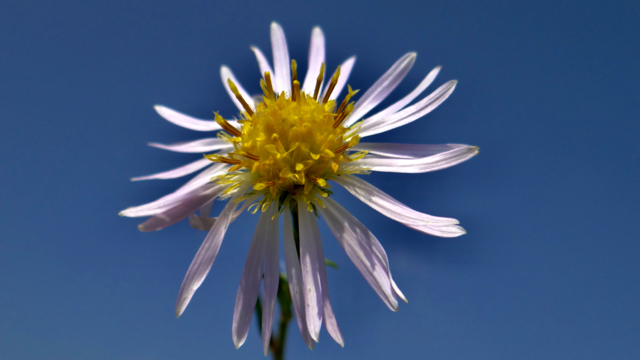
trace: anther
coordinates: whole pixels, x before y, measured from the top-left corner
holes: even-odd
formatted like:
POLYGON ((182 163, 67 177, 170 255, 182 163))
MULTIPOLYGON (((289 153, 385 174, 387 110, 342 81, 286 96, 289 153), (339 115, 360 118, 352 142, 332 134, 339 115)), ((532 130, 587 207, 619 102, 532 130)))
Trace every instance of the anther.
POLYGON ((338 79, 340 75, 340 67, 339 65, 335 73, 332 78, 328 88, 327 89, 324 97, 322 103, 325 104, 328 102, 329 98, 337 83, 338 79))
POLYGON ((267 88, 269 92, 269 96, 273 99, 275 99, 275 95, 274 91, 270 74, 271 73, 267 71, 266 73, 265 71, 264 77, 267 87, 267 88))
POLYGON ((242 155, 250 159, 255 161, 259 161, 261 159, 258 156, 253 154, 246 151, 244 151, 244 153, 242 155))
POLYGON ((300 84, 298 80, 295 80, 293 83, 293 90, 292 101, 298 101, 301 99, 300 90, 300 84))
POLYGON ((333 127, 334 129, 338 127, 353 110, 354 106, 353 103, 350 103, 343 112, 340 113, 338 117, 335 121, 333 125, 333 127))
POLYGON ((324 77, 325 67, 325 63, 323 62, 321 66, 320 72, 317 78, 316 86, 315 87, 313 99, 317 101, 319 93, 320 88, 322 84, 324 77))
POLYGON ((348 145, 350 144, 346 143, 342 145, 333 151, 335 152, 333 153, 338 154, 343 152, 350 146, 348 145))
POLYGON ((236 128, 230 124, 230 123, 217 113, 215 113, 215 119, 216 121, 222 128, 224 130, 228 133, 233 136, 238 137, 242 135, 241 131, 236 128))
POLYGON ((348 93, 345 97, 343 101, 338 109, 335 113, 338 114, 340 114, 348 104, 351 97, 359 92, 359 90, 353 91, 349 84, 348 86, 348 93))
POLYGON ((242 105, 246 111, 250 116, 253 116, 254 112, 245 100, 241 95, 238 90, 234 83, 232 82, 230 78, 227 81, 230 88, 238 100, 242 105))
POLYGON ((297 72, 297 65, 296 61, 292 59, 291 62, 292 81, 292 90, 294 85, 293 83, 298 79, 297 72))

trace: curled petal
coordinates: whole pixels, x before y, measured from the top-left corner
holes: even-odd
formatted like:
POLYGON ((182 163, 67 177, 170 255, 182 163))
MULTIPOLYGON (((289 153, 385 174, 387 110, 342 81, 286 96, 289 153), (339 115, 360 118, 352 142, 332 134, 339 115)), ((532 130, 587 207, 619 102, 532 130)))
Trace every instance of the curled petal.
POLYGON ((175 152, 186 153, 201 153, 214 151, 224 149, 233 149, 233 145, 223 141, 218 138, 207 138, 193 141, 175 143, 171 144, 150 143, 147 145, 154 147, 175 152))
POLYGON ((325 41, 323 33, 320 27, 314 27, 312 31, 309 51, 308 68, 301 90, 308 94, 313 94, 315 87, 317 78, 323 62, 325 62, 325 41))
MULTIPOLYGON (((340 76, 336 85, 329 98, 329 100, 333 100, 337 99, 347 82, 356 60, 356 56, 351 56, 340 65, 341 71, 340 76)), ((324 91, 323 94, 324 97, 324 91)))
POLYGON ((154 108, 158 114, 168 121, 184 128, 197 131, 213 131, 220 130, 221 126, 214 120, 205 120, 194 118, 176 111, 167 107, 160 105, 155 105, 154 108))
POLYGON ((275 202, 261 215, 269 218, 269 226, 264 235, 266 244, 264 279, 262 305, 262 337, 264 354, 267 356, 272 329, 279 282, 279 243, 278 218, 272 219, 273 216, 277 216, 277 203, 275 202))
POLYGON ((130 180, 135 181, 157 179, 171 179, 181 177, 190 174, 199 170, 203 168, 213 164, 210 160, 206 159, 200 159, 198 160, 183 166, 167 171, 144 176, 135 177, 130 180))
POLYGON ((228 202, 202 244, 195 256, 186 274, 180 289, 176 305, 175 312, 178 317, 183 313, 195 292, 205 279, 218 253, 221 244, 234 212, 238 205, 235 200, 246 192, 246 186, 242 186, 239 190, 228 202))
POLYGON ((289 56, 285 35, 280 25, 275 22, 271 23, 271 38, 275 76, 275 90, 279 93, 283 91, 289 95, 291 92, 291 80, 289 56))
POLYGON ((284 249, 287 277, 290 293, 298 327, 303 338, 308 347, 313 350, 314 344, 308 329, 306 319, 305 308, 304 291, 301 268, 293 236, 293 230, 291 217, 285 213, 283 221, 283 229, 284 249))
POLYGON ((389 116, 394 114, 403 108, 407 105, 424 91, 435 79, 441 68, 441 65, 432 70, 418 86, 417 88, 407 95, 402 99, 392 105, 370 117, 365 120, 368 124, 377 122, 389 116))
POLYGON ((240 347, 246 339, 251 321, 252 314, 254 310, 258 296, 262 279, 265 260, 265 255, 269 241, 269 237, 273 236, 273 230, 277 231, 277 221, 274 222, 271 218, 273 211, 261 213, 249 250, 237 294, 233 317, 232 334, 233 340, 236 348, 240 347))
POLYGON ((318 342, 323 316, 323 289, 321 284, 320 265, 318 262, 318 256, 313 223, 317 225, 316 220, 312 212, 308 211, 306 205, 303 201, 298 201, 298 210, 300 238, 300 259, 302 272, 303 288, 307 326, 311 336, 314 341, 318 342))
POLYGON ((415 61, 416 53, 408 53, 402 57, 379 79, 368 89, 356 103, 354 108, 350 115, 345 119, 345 126, 349 126, 367 114, 372 109, 387 97, 390 92, 399 84, 411 68, 415 61))
POLYGON ((359 133, 361 137, 368 136, 384 132, 407 124, 424 116, 439 106, 444 101, 448 98, 455 88, 457 81, 453 80, 444 84, 432 93, 417 103, 394 114, 371 123, 364 121, 359 133))
POLYGON ((241 85, 239 81, 235 77, 232 72, 229 68, 225 66, 221 66, 220 73, 224 86, 229 96, 236 106, 242 113, 246 110, 241 103, 236 97, 229 86, 228 81, 230 78, 237 88, 239 93, 245 100, 250 107, 255 110, 251 96, 246 91, 241 85))
POLYGON ((138 226, 138 230, 145 232, 160 230, 176 223, 188 217, 205 204, 211 201, 222 193, 223 188, 212 183, 207 189, 198 194, 188 198, 169 209, 161 213, 157 214, 138 226))
POLYGON ((373 171, 404 173, 421 173, 434 171, 450 167, 465 161, 478 154, 478 147, 464 145, 443 152, 438 154, 422 158, 401 159, 374 155, 369 155, 359 160, 349 163, 344 166, 343 170, 347 171, 352 168, 367 168, 373 171))
POLYGON ((351 149, 358 151, 366 151, 371 154, 380 155, 384 157, 403 159, 411 159, 424 158, 451 150, 457 148, 466 146, 467 145, 453 144, 406 144, 384 143, 359 143, 351 149))
POLYGON ((324 198, 325 208, 319 210, 330 229, 351 260, 377 294, 392 311, 398 311, 398 303, 392 288, 391 279, 386 253, 374 235, 360 222, 331 198, 324 198))
POLYGON ((262 76, 264 77, 265 72, 269 72, 270 74, 274 74, 274 73, 268 61, 262 52, 257 47, 253 46, 252 45, 251 49, 254 53, 256 57, 259 67, 262 76))

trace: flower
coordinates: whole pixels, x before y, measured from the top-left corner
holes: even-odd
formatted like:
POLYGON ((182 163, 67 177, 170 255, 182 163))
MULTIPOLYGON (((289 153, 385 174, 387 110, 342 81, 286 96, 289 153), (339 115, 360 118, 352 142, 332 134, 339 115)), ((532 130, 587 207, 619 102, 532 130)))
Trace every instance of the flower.
POLYGON ((420 232, 441 237, 455 237, 466 233, 455 219, 432 216, 411 209, 357 176, 374 171, 406 173, 421 173, 443 169, 467 160, 478 153, 478 147, 457 144, 435 145, 418 145, 359 142, 362 138, 387 131, 419 119, 434 109, 450 95, 456 86, 456 81, 450 81, 411 106, 407 106, 432 83, 441 68, 436 66, 413 91, 392 105, 365 119, 366 115, 398 85, 413 65, 417 54, 409 53, 402 57, 355 102, 350 101, 357 92, 348 87, 348 92, 342 101, 337 101, 355 62, 355 56, 343 62, 324 87, 325 61, 324 35, 318 26, 312 30, 308 71, 303 82, 298 79, 296 61, 290 62, 284 32, 276 22, 271 27, 274 70, 259 49, 253 47, 263 79, 259 80, 264 94, 250 97, 226 66, 222 66, 221 75, 225 88, 240 111, 238 120, 228 120, 216 113, 215 121, 196 119, 159 105, 154 108, 165 119, 179 126, 198 131, 217 131, 216 137, 167 145, 151 143, 155 147, 177 152, 198 153, 218 152, 179 168, 133 179, 137 180, 177 178, 205 169, 174 192, 150 203, 124 210, 119 214, 131 217, 152 216, 138 227, 142 231, 158 230, 189 217, 190 225, 209 232, 190 265, 180 289, 176 306, 176 315, 180 316, 212 267, 229 224, 246 209, 261 212, 239 285, 233 318, 232 333, 236 348, 245 341, 263 277, 262 312, 262 339, 266 355, 271 334, 279 277, 279 215, 288 209, 293 216, 283 216, 283 238, 287 279, 298 326, 307 345, 312 348, 324 321, 331 336, 340 344, 344 342, 333 312, 328 292, 324 257, 316 216, 321 216, 355 265, 382 300, 393 311, 398 310, 398 297, 406 301, 392 278, 386 253, 374 235, 359 221, 332 198, 330 181, 339 184, 359 199, 384 215, 420 232), (217 218, 209 218, 210 206, 216 198, 229 200, 217 218))

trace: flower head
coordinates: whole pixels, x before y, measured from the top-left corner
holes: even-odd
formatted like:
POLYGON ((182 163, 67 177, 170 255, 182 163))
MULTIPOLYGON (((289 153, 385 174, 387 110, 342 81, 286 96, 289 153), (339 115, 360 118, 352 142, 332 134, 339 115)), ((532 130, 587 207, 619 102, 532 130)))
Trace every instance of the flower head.
POLYGON ((309 348, 318 341, 321 324, 325 323, 330 334, 338 343, 343 344, 343 338, 335 319, 329 298, 324 258, 316 216, 321 216, 355 265, 375 291, 391 310, 398 310, 398 297, 406 301, 392 278, 386 253, 374 235, 361 223, 331 197, 331 183, 337 183, 359 199, 386 216, 420 232, 443 237, 455 237, 465 233, 456 219, 431 216, 411 209, 357 176, 373 171, 411 173, 421 173, 443 169, 465 161, 478 153, 477 147, 456 144, 432 145, 373 143, 359 142, 362 138, 407 124, 427 114, 445 100, 455 88, 456 81, 449 81, 424 98, 409 106, 434 80, 440 69, 436 66, 413 91, 391 106, 365 118, 401 81, 413 65, 416 55, 410 52, 402 57, 354 103, 353 98, 356 93, 349 85, 347 95, 339 99, 356 58, 350 57, 338 67, 325 86, 324 37, 319 27, 312 30, 308 71, 302 84, 298 78, 296 61, 290 62, 284 33, 278 24, 272 23, 271 30, 275 72, 259 49, 252 48, 260 66, 262 95, 250 97, 226 66, 221 67, 222 82, 241 113, 237 119, 228 120, 216 113, 214 120, 195 119, 163 106, 155 106, 158 113, 170 122, 197 131, 217 131, 217 137, 167 145, 151 143, 156 147, 178 152, 205 153, 205 158, 173 170, 137 178, 133 180, 177 178, 205 169, 178 190, 151 203, 126 209, 120 215, 133 217, 152 216, 138 227, 143 231, 159 230, 188 217, 191 225, 209 232, 190 266, 180 289, 175 312, 179 317, 211 268, 229 224, 246 209, 261 213, 248 254, 237 295, 232 328, 233 342, 239 347, 245 340, 262 281, 262 337, 266 355, 269 345, 279 281, 279 215, 286 211, 292 214, 283 216, 283 239, 287 278, 292 303, 300 331, 309 348), (209 217, 211 205, 216 198, 229 200, 217 218, 209 217))

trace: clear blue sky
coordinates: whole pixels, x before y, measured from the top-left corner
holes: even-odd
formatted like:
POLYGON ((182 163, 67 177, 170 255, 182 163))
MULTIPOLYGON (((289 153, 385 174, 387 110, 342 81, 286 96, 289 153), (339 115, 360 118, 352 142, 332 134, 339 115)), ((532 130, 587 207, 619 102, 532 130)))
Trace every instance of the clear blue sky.
POLYGON ((328 270, 332 303, 347 344, 342 349, 323 331, 315 351, 308 351, 295 327, 289 334, 289 359, 640 359, 640 240, 640 147, 637 143, 640 127, 640 6, 637 1, 353 1, 278 2, 222 1, 179 1, 45 2, 4 0, 0 5, 0 284, 0 359, 263 359, 255 323, 244 346, 235 351, 231 338, 231 320, 236 291, 257 216, 244 215, 231 226, 212 271, 181 318, 176 320, 173 308, 182 279, 205 234, 182 223, 155 233, 139 233, 136 219, 118 218, 117 211, 152 200, 177 188, 184 180, 130 183, 129 177, 170 169, 199 157, 146 147, 148 141, 167 143, 197 139, 203 134, 179 128, 158 117, 151 106, 160 103, 198 117, 211 118, 213 110, 232 117, 237 111, 221 85, 219 65, 228 64, 249 92, 258 92, 259 71, 248 45, 257 45, 270 56, 269 23, 276 19, 285 29, 291 54, 305 71, 310 29, 320 24, 326 35, 328 68, 332 69, 349 56, 358 56, 349 84, 365 90, 398 58, 408 51, 418 52, 417 64, 389 99, 390 103, 412 90, 433 66, 444 65, 433 89, 451 79, 460 80, 454 94, 432 114, 407 126, 376 136, 371 141, 413 143, 464 143, 480 146, 480 155, 456 167, 428 174, 373 174, 366 179, 421 212, 458 218, 469 234, 456 239, 440 239, 417 233, 376 213, 344 191, 336 190, 336 198, 374 232, 387 251, 395 279, 410 301, 396 313, 389 311, 348 259, 323 223, 321 227, 326 256, 341 265, 340 271, 328 270))

